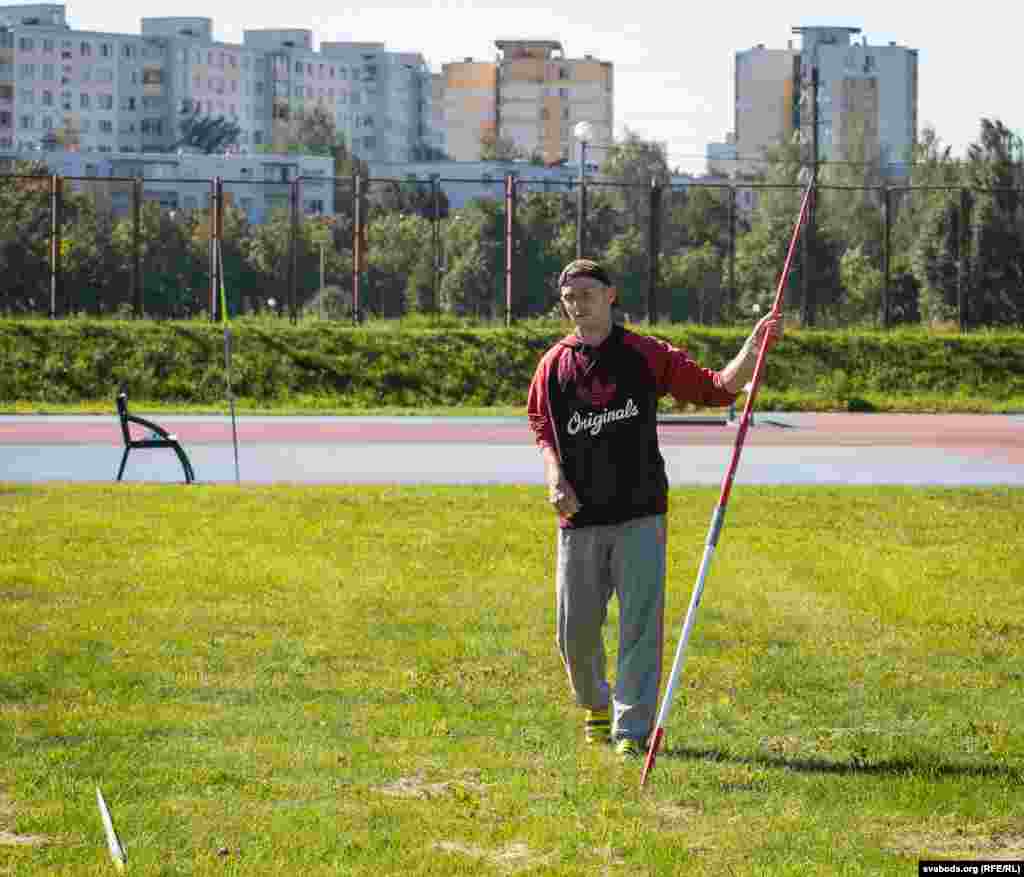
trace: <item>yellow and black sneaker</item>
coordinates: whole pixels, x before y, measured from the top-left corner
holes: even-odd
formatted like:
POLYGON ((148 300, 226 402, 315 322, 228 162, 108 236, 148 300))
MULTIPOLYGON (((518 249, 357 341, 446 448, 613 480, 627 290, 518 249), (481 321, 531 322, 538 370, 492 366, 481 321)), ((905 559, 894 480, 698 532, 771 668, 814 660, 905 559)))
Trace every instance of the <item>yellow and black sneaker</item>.
POLYGON ((642 758, 645 754, 646 750, 644 746, 644 741, 631 738, 621 738, 616 745, 616 753, 624 760, 630 760, 636 758, 642 758))
POLYGON ((587 710, 584 725, 585 739, 588 744, 609 744, 611 737, 611 725, 607 707, 600 710, 587 710))

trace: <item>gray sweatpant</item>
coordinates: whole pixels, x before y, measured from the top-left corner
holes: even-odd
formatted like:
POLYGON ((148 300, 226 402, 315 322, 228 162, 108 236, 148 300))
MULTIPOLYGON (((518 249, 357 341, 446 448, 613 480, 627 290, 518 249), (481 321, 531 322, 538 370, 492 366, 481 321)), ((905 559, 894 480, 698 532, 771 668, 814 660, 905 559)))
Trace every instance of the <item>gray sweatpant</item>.
POLYGON ((559 530, 557 560, 557 641, 578 705, 591 709, 608 707, 610 696, 602 631, 611 595, 616 594, 619 604, 619 644, 613 715, 613 735, 643 740, 652 730, 657 706, 662 660, 666 542, 666 522, 664 514, 611 525, 559 530))

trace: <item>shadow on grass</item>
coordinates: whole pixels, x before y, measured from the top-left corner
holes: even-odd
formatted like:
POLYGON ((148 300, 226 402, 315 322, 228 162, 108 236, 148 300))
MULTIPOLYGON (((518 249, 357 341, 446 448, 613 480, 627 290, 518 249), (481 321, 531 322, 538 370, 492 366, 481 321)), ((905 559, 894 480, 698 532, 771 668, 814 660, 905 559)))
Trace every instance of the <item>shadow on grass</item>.
POLYGON ((927 757, 888 759, 878 761, 856 760, 835 761, 819 758, 789 758, 761 753, 749 755, 740 755, 713 748, 677 747, 668 746, 660 753, 659 757, 682 760, 700 760, 789 770, 799 773, 850 776, 891 776, 966 777, 985 779, 1006 779, 1024 785, 1024 767, 993 764, 967 764, 936 760, 927 757))

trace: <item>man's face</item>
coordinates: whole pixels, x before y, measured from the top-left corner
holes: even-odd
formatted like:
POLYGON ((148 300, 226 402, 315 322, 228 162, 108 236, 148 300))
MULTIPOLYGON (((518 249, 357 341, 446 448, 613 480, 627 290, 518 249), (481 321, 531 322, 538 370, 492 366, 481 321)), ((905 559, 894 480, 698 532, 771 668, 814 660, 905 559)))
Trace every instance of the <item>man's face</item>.
POLYGON ((616 297, 616 289, 604 285, 597 279, 590 277, 576 277, 568 279, 561 289, 561 300, 570 318, 576 323, 577 327, 584 330, 603 327, 611 323, 611 309, 616 297))

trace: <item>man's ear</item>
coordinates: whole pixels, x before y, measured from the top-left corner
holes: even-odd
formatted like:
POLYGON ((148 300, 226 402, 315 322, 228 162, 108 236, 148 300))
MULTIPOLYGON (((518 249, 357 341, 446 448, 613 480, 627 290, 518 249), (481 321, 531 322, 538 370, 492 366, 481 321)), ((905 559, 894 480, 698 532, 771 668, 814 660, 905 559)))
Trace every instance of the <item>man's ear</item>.
POLYGON ((608 287, 608 291, 612 294, 611 301, 612 305, 616 304, 618 299, 618 293, 616 287, 608 287))

